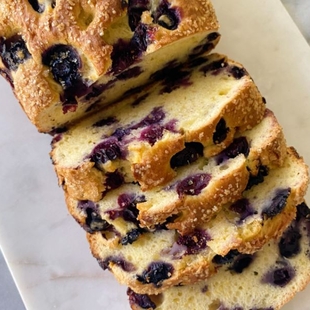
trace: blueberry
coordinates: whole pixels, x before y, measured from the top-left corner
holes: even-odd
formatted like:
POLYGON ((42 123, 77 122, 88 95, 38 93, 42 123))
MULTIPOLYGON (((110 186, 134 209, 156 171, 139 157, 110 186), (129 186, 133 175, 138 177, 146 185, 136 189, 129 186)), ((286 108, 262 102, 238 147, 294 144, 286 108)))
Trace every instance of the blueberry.
POLYGON ((251 188, 255 185, 257 185, 263 182, 266 175, 267 176, 269 174, 269 170, 267 166, 260 166, 258 170, 258 171, 257 175, 252 175, 251 173, 247 184, 246 189, 247 190, 251 188))
POLYGON ((188 195, 194 196, 195 195, 199 195, 203 189, 207 186, 211 178, 212 177, 208 174, 204 173, 199 173, 201 174, 196 174, 188 177, 181 181, 177 183, 177 192, 179 196, 188 195))
POLYGON ((244 269, 245 269, 252 263, 253 259, 253 255, 247 254, 240 254, 240 255, 236 257, 232 265, 229 269, 233 270, 234 271, 237 273, 242 273, 244 269))
POLYGON ((173 72, 180 70, 180 66, 181 67, 183 66, 175 60, 172 60, 165 64, 165 66, 161 69, 160 69, 152 74, 150 77, 151 80, 156 81, 161 81, 163 80, 169 75, 173 72))
POLYGON ((279 244, 279 248, 280 254, 284 257, 289 258, 293 257, 299 253, 300 251, 300 243, 301 235, 297 228, 291 226, 285 231, 280 240, 279 244))
POLYGON ((41 4, 37 1, 39 0, 28 0, 29 2, 29 3, 36 12, 41 13, 44 11, 44 5, 41 4))
POLYGON ((152 125, 159 124, 165 117, 165 112, 164 112, 162 107, 155 107, 146 117, 136 124, 133 125, 129 128, 133 129, 137 129, 145 127, 152 125))
POLYGON ((224 256, 219 255, 215 255, 212 260, 213 263, 220 265, 229 264, 233 262, 236 256, 238 256, 240 253, 236 250, 231 250, 224 256))
POLYGON ((163 88, 161 89, 160 94, 166 93, 170 93, 175 90, 183 86, 184 87, 191 85, 192 83, 190 80, 190 71, 182 70, 174 70, 176 71, 172 71, 167 75, 162 83, 163 84, 163 88))
POLYGON ((108 222, 101 218, 101 216, 92 209, 91 208, 87 208, 86 211, 87 216, 86 219, 86 224, 89 228, 91 232, 99 231, 103 231, 109 228, 110 226, 110 224, 108 222))
POLYGON ((196 254, 198 253, 207 247, 207 242, 211 239, 210 237, 205 231, 196 229, 191 233, 187 235, 181 236, 179 236, 177 240, 177 244, 185 246, 186 248, 185 254, 187 255, 196 254))
POLYGON ((122 154, 120 145, 116 138, 112 137, 110 138, 105 140, 97 145, 93 150, 89 156, 89 157, 91 161, 96 163, 97 164, 105 163, 110 160, 115 160, 119 158, 121 158, 122 154))
POLYGON ((127 294, 129 298, 129 302, 132 308, 135 309, 135 306, 137 306, 143 309, 153 310, 156 309, 156 306, 152 301, 148 295, 144 294, 138 294, 133 291, 129 288, 127 290, 127 294))
POLYGON ((143 140, 147 141, 150 145, 154 145, 158 140, 162 138, 164 129, 162 126, 156 124, 148 127, 141 132, 140 139, 143 140))
POLYGON ((269 271, 264 275, 263 280, 264 283, 268 283, 273 285, 283 287, 289 283, 293 278, 295 276, 295 272, 293 268, 285 263, 282 263, 285 265, 282 267, 276 267, 273 269, 269 271))
POLYGON ((210 33, 207 37, 208 42, 209 41, 213 41, 217 40, 217 38, 221 35, 217 32, 212 32, 214 33, 210 33))
POLYGON ((241 79, 245 74, 246 76, 246 71, 242 68, 235 66, 233 66, 228 68, 228 72, 236 79, 241 79))
POLYGON ((123 193, 125 194, 121 194, 118 198, 118 202, 119 208, 106 211, 106 212, 109 216, 110 219, 114 220, 117 218, 121 217, 126 221, 131 222, 135 224, 139 224, 137 219, 139 212, 137 208, 136 207, 137 203, 140 203, 145 201, 145 197, 142 195, 131 194, 123 193))
POLYGON ((19 35, 15 35, 7 39, 1 38, 0 39, 0 55, 2 59, 2 61, 6 68, 13 71, 17 70, 18 66, 23 63, 29 58, 31 57, 31 55, 28 50, 25 42, 21 36, 19 35))
POLYGON ((166 0, 162 0, 161 2, 152 16, 154 20, 154 22, 165 28, 169 30, 174 30, 178 27, 180 20, 179 14, 177 9, 170 8, 171 4, 166 0))
POLYGON ((297 206, 297 212, 296 221, 298 222, 302 219, 304 219, 309 220, 310 218, 310 210, 305 202, 302 203, 297 206))
POLYGON ((185 143, 185 148, 181 151, 177 153, 171 158, 170 162, 170 166, 174 169, 174 168, 183 166, 188 165, 196 161, 199 157, 203 156, 203 148, 204 148, 202 144, 197 142, 191 142, 189 143, 185 143))
POLYGON ((221 118, 216 126, 215 132, 213 134, 213 140, 214 144, 219 144, 225 140, 229 131, 229 129, 226 125, 226 122, 224 118, 221 118))
POLYGON ((129 232, 127 233, 125 237, 122 238, 121 243, 123 245, 131 244, 138 239, 140 235, 144 232, 144 230, 140 228, 136 228, 138 229, 133 229, 129 232))
MULTIPOLYGON (((224 58, 217 60, 205 65, 200 68, 200 71, 204 73, 205 75, 209 72, 213 72, 213 74, 216 74, 220 70, 228 65, 224 58)), ((211 43, 206 43, 209 44, 211 43)))
POLYGON ((121 73, 123 71, 135 62, 142 54, 147 49, 148 41, 148 30, 146 25, 140 23, 136 28, 133 36, 130 41, 125 41, 121 39, 113 46, 113 50, 111 55, 112 61, 112 72, 115 74, 121 73))
POLYGON ((158 261, 159 262, 154 262, 149 265, 147 269, 143 271, 142 275, 137 275, 137 280, 143 284, 147 284, 151 283, 155 285, 156 287, 160 287, 162 285, 163 281, 171 277, 173 273, 173 269, 174 270, 172 265, 164 262, 158 261))
POLYGON ((72 87, 76 87, 79 83, 81 78, 79 71, 81 65, 81 61, 77 51, 71 46, 62 44, 58 44, 51 47, 43 53, 42 60, 43 64, 49 67, 51 71, 55 81, 59 83, 64 89, 68 89, 72 87))
POLYGON ((109 126, 117 122, 117 119, 115 117, 111 116, 100 120, 93 124, 93 127, 100 127, 109 126))
POLYGON ((148 10, 149 4, 149 0, 129 0, 128 3, 128 11, 127 9, 128 15, 128 22, 131 30, 134 31, 140 23, 142 14, 143 12, 148 10))
POLYGON ((249 216, 253 215, 255 212, 252 207, 248 199, 244 198, 241 199, 230 205, 229 209, 239 214, 240 218, 241 219, 237 222, 241 223, 244 220, 249 216))
POLYGON ((106 83, 102 84, 100 84, 96 83, 88 87, 85 93, 85 100, 87 101, 91 99, 91 98, 95 98, 97 97, 105 91, 111 88, 115 85, 116 81, 117 80, 111 80, 106 83))
POLYGON ((116 171, 110 173, 106 173, 106 177, 105 184, 106 191, 107 191, 118 188, 119 187, 124 183, 124 178, 122 174, 116 170, 116 171))
POLYGON ((110 265, 111 263, 116 265, 120 267, 123 271, 127 272, 131 272, 135 270, 136 269, 134 265, 123 258, 119 256, 110 256, 103 260, 98 260, 98 262, 100 266, 103 270, 110 269, 110 265))
POLYGON ((275 194, 275 195, 272 199, 270 204, 263 209, 262 215, 266 217, 267 218, 271 218, 275 216, 283 210, 286 205, 287 200, 290 194, 290 189, 278 189, 275 194))
POLYGON ((195 57, 193 54, 192 57, 190 57, 187 63, 187 66, 190 68, 194 68, 200 66, 206 62, 207 60, 207 58, 205 57, 195 57))
POLYGON ((234 158, 240 154, 244 154, 247 157, 249 153, 250 149, 249 150, 249 145, 246 138, 244 137, 241 137, 234 139, 232 143, 224 150, 217 156, 217 164, 219 164, 223 163, 226 159, 230 158, 234 158))
POLYGON ((120 80, 126 80, 139 76, 143 71, 141 67, 137 66, 134 67, 129 69, 128 69, 117 75, 117 79, 120 80))
POLYGON ((135 101, 130 104, 134 107, 135 107, 139 105, 141 104, 139 103, 141 103, 150 95, 147 93, 145 94, 140 96, 136 99, 135 100, 135 101))

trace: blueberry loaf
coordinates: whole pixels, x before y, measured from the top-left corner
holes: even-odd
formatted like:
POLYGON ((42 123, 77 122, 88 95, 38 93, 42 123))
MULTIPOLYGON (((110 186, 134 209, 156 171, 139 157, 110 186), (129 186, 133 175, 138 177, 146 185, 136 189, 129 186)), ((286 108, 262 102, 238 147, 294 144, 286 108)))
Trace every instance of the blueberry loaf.
POLYGON ((218 23, 212 4, 207 0, 193 0, 189 6, 185 0, 141 0, 75 0, 71 1, 63 0, 2 0, 0 18, 0 72, 9 81, 18 100, 29 118, 41 132, 57 132, 68 123, 85 116, 91 111, 115 101, 132 89, 156 78, 158 71, 172 63, 183 62, 197 57, 212 50, 219 40, 218 23))
POLYGON ((310 213, 308 207, 303 203, 297 206, 297 217, 286 230, 279 240, 273 240, 267 244, 259 251, 252 255, 235 252, 223 258, 216 258, 217 263, 222 266, 216 275, 207 280, 193 285, 174 287, 169 289, 158 295, 149 295, 137 294, 131 289, 127 290, 130 305, 132 310, 162 310, 187 309, 204 310, 236 309, 244 310, 253 309, 278 310, 304 288, 310 280, 309 235, 310 235, 309 224, 310 213))
MULTIPOLYGON (((66 201, 69 212, 84 229, 89 232, 93 232, 99 230, 106 235, 106 241, 109 246, 116 246, 119 242, 123 243, 138 237, 140 232, 146 230, 140 227, 138 219, 139 212, 138 208, 141 203, 147 203, 148 195, 148 191, 144 192, 141 190, 138 184, 124 184, 117 188, 108 192, 103 199, 98 202, 94 202, 89 200, 77 200, 73 198, 66 193, 66 201)), ((215 163, 219 164, 220 170, 222 166, 228 164, 227 159, 236 157, 241 152, 246 158, 246 169, 251 173, 251 180, 258 180, 263 177, 262 173, 263 169, 257 167, 265 167, 265 170, 282 166, 286 155, 286 146, 283 132, 274 115, 270 110, 266 109, 266 112, 262 122, 250 130, 245 131, 242 135, 237 134, 231 145, 214 158, 215 163)), ((165 211, 169 205, 169 201, 163 187, 153 199, 155 206, 166 204, 165 211)), ((242 190, 248 181, 248 175, 244 165, 244 159, 239 159, 241 166, 241 171, 246 177, 242 186, 238 186, 238 192, 242 190)), ((166 211, 161 214, 161 222, 165 222, 169 221, 171 226, 174 219, 177 220, 176 216, 171 217, 166 211)), ((216 192, 221 195, 227 195, 231 202, 236 196, 231 196, 223 190, 213 190, 209 196, 213 197, 216 192)), ((229 168, 230 176, 232 185, 228 184, 225 188, 232 192, 235 183, 235 174, 231 174, 232 170, 229 168)), ((219 204, 218 210, 214 210, 214 205, 210 203, 213 198, 207 198, 209 205, 212 207, 209 213, 208 217, 212 218, 212 213, 216 213, 221 207, 219 204)), ((188 228, 184 225, 187 229, 192 229, 190 224, 188 228)), ((196 219, 195 226, 199 223, 196 219)), ((152 226, 158 226, 151 222, 152 226)), ((180 201, 179 206, 183 207, 180 201)), ((205 209, 207 204, 203 204, 205 209)), ((221 179, 220 183, 224 184, 221 179)), ((149 218, 153 219, 154 215, 149 218)))
POLYGON ((242 66, 219 54, 213 54, 172 70, 173 76, 163 72, 162 80, 121 101, 77 124, 68 130, 55 136, 52 145, 51 155, 60 184, 75 199, 98 201, 110 186, 108 178, 115 173, 126 182, 139 182, 143 191, 166 183, 176 176, 176 169, 194 160, 201 155, 207 157, 218 153, 232 142, 236 131, 242 132, 257 125, 263 119, 265 108, 264 101, 252 79, 242 66), (190 156, 183 156, 190 152, 190 156))
POLYGON ((166 229, 163 225, 155 228, 153 232, 140 230, 135 235, 131 227, 127 235, 118 246, 114 248, 107 246, 106 240, 109 236, 104 229, 88 235, 88 239, 93 256, 97 259, 102 268, 111 270, 119 282, 128 286, 136 292, 142 294, 149 292, 157 294, 172 286, 184 285, 194 283, 212 276, 217 270, 217 262, 226 259, 236 252, 248 255, 258 250, 271 239, 278 238, 290 224, 296 215, 296 204, 302 203, 308 183, 307 167, 293 149, 288 149, 288 154, 283 167, 271 170, 269 175, 265 177, 263 182, 253 186, 245 192, 243 196, 248 197, 249 205, 248 209, 240 213, 241 207, 236 208, 234 203, 225 210, 221 211, 216 217, 203 226, 198 226, 189 233, 181 235, 176 231, 166 229), (231 222, 227 230, 231 230, 235 238, 239 237, 242 241, 229 244, 229 248, 224 236, 217 232, 227 225, 225 220, 230 218, 231 222), (226 250, 214 252, 217 248, 226 250), (213 246, 209 245, 213 242, 213 246))

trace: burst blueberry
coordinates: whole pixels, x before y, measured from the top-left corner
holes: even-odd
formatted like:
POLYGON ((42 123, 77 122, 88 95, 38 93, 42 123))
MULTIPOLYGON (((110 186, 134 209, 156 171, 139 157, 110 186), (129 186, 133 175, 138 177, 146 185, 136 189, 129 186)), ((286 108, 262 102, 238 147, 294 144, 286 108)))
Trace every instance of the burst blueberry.
POLYGON ((204 173, 194 175, 190 176, 179 182, 178 181, 177 188, 177 192, 180 197, 184 195, 189 195, 193 196, 195 195, 199 195, 201 192, 208 184, 211 179, 211 175, 204 173))
POLYGON ((174 168, 183 166, 188 165, 196 161, 197 159, 203 155, 203 145, 200 143, 196 142, 192 142, 190 143, 185 143, 185 147, 184 149, 173 156, 170 161, 170 165, 174 170, 174 168))
POLYGON ((31 55, 28 50, 25 42, 21 36, 19 35, 15 35, 11 37, 6 39, 2 38, 0 38, 0 55, 2 59, 2 61, 6 68, 13 71, 17 70, 18 66, 23 63, 29 58, 31 57, 31 55))
POLYGON ((162 285, 163 281, 171 277, 173 273, 173 267, 171 264, 159 261, 158 262, 154 262, 149 265, 147 269, 143 271, 142 275, 137 275, 137 280, 142 283, 145 284, 153 284, 157 287, 159 287, 162 285))

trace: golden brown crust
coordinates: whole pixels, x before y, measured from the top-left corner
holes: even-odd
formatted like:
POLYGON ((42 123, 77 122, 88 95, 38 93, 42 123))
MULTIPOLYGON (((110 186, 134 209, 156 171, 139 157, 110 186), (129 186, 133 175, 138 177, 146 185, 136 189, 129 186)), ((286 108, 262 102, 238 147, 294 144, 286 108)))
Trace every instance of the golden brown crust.
POLYGON ((55 165, 55 170, 57 175, 59 184, 63 187, 64 191, 68 193, 70 196, 74 197, 79 200, 88 200, 97 201, 101 199, 105 188, 104 184, 105 178, 104 176, 98 169, 94 168, 94 162, 85 162, 76 168, 72 169, 68 169, 56 166, 55 165))
POLYGON ((184 138, 185 137, 181 135, 177 136, 173 135, 170 139, 160 140, 152 148, 148 143, 140 144, 135 149, 135 146, 130 146, 128 151, 132 151, 134 147, 135 154, 139 153, 142 157, 133 161, 135 162, 132 166, 133 175, 135 180, 139 182, 142 190, 147 190, 166 183, 173 179, 174 176, 176 176, 176 171, 170 167, 170 160, 172 156, 183 149, 185 144, 184 138))

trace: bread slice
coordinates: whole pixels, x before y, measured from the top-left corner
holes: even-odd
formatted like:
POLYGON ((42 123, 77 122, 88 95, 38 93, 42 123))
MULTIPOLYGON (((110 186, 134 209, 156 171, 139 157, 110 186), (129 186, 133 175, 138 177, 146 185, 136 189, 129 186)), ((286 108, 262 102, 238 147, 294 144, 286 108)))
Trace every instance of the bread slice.
MULTIPOLYGON (((106 236, 107 244, 116 245, 124 239, 128 239, 128 235, 133 237, 137 237, 141 229, 137 218, 139 212, 137 208, 142 202, 147 203, 148 193, 141 190, 138 184, 123 184, 122 186, 107 193, 103 199, 98 202, 94 202, 87 200, 80 201, 73 198, 66 193, 66 201, 69 212, 86 231, 91 232, 98 230, 104 231, 106 236), (123 217, 118 215, 123 214, 127 219, 127 224, 123 217)), ((260 176, 259 167, 267 167, 271 169, 282 166, 286 156, 286 145, 282 129, 271 110, 266 109, 264 119, 257 126, 250 130, 245 131, 242 135, 238 133, 232 144, 212 160, 217 163, 223 162, 227 166, 226 160, 230 157, 236 156, 240 152, 246 155, 246 167, 243 165, 244 159, 239 159, 241 166, 241 170, 246 176, 248 175, 246 170, 250 171, 251 179, 255 176, 255 180, 260 176)), ((169 221, 171 227, 173 224, 178 228, 181 222, 189 223, 189 225, 182 225, 183 230, 192 230, 193 228, 189 220, 192 216, 188 213, 186 218, 181 221, 175 215, 172 219, 164 204, 169 207, 170 201, 165 200, 164 187, 157 192, 157 198, 155 202, 155 207, 161 204, 166 213, 155 214, 150 217, 150 226, 155 226, 159 223, 169 221), (157 217, 161 216, 160 221, 157 217)), ((220 190, 215 188, 208 196, 204 201, 212 201, 212 197, 220 190)), ((212 209, 214 214, 219 210, 214 210, 214 205, 210 204, 208 219, 212 217, 212 209)), ((235 196, 231 196, 222 189, 221 194, 226 196, 231 202, 235 196)), ((232 191, 233 187, 229 184, 224 187, 232 191)), ((230 178, 234 183, 235 175, 230 174, 230 178)), ((182 202, 185 198, 178 204, 183 209, 182 202)), ((193 221, 195 225, 199 225, 199 221, 193 221)), ((178 206, 175 211, 171 213, 179 212, 178 206)), ((225 184, 221 181, 219 188, 225 184)), ((154 211, 150 210, 145 212, 147 214, 154 211)), ((242 190, 246 183, 238 189, 242 190)), ((145 217, 142 213, 139 218, 145 217)), ((207 204, 203 207, 207 210, 207 204)), ((193 211, 193 205, 189 208, 193 211)), ((186 173, 190 169, 185 169, 186 173)), ((247 178, 244 182, 248 182, 247 178)))
POLYGON ((123 100, 75 125, 67 131, 54 137, 51 155, 60 183, 70 196, 82 200, 99 201, 110 186, 107 180, 114 172, 121 176, 125 182, 139 182, 143 191, 168 183, 177 175, 176 168, 193 161, 203 154, 207 157, 218 153, 231 143, 237 130, 241 132, 254 127, 262 120, 265 110, 264 101, 252 79, 242 66, 219 54, 213 54, 205 58, 200 56, 199 61, 175 69, 173 80, 171 76, 123 100))
MULTIPOLYGON (((265 116, 261 123, 252 129, 242 133, 238 133, 232 144, 218 155, 210 159, 210 164, 214 159, 217 164, 221 163, 219 167, 220 173, 211 173, 212 177, 209 184, 206 188, 208 195, 203 200, 203 196, 186 196, 181 200, 176 192, 170 192, 162 198, 162 190, 158 189, 150 190, 145 193, 146 201, 136 205, 139 211, 138 218, 141 226, 151 228, 158 224, 163 223, 168 217, 173 215, 173 219, 166 226, 171 229, 176 229, 183 234, 192 230, 201 224, 206 222, 221 209, 225 196, 229 198, 228 203, 234 201, 233 197, 227 194, 226 189, 232 192, 241 193, 236 189, 244 189, 242 183, 236 184, 231 181, 231 176, 237 181, 237 174, 233 175, 229 175, 230 178, 225 180, 222 176, 222 170, 229 166, 229 162, 227 154, 238 154, 242 148, 245 155, 246 153, 246 166, 251 175, 250 182, 254 179, 256 180, 262 177, 261 167, 268 169, 281 166, 286 156, 286 145, 281 126, 278 123, 274 115, 270 110, 266 110, 265 116), (212 178, 219 181, 212 184, 212 178), (231 183, 229 184, 225 186, 225 182, 231 183)), ((177 183, 181 174, 177 176, 177 180, 172 180, 173 184, 177 183)))
POLYGON ((156 72, 175 63, 183 62, 213 50, 220 38, 218 31, 219 26, 213 6, 209 0, 193 0, 190 6, 183 0, 140 1, 132 0, 97 0, 89 1, 81 0, 69 1, 65 0, 49 1, 21 1, 1 0, 0 25, 0 72, 9 81, 18 100, 32 123, 42 132, 56 132, 71 122, 87 115, 91 112, 117 100, 128 91, 155 78, 156 72))
POLYGON ((283 167, 271 170, 262 183, 253 186, 244 193, 244 197, 251 197, 251 210, 245 211, 253 211, 245 219, 243 213, 239 214, 233 209, 228 208, 219 213, 219 220, 213 220, 184 235, 179 234, 173 230, 167 230, 162 226, 157 227, 153 232, 141 232, 136 239, 132 239, 130 233, 127 239, 133 242, 123 242, 114 248, 107 246, 106 240, 107 236, 104 232, 99 231, 88 235, 88 239, 93 256, 97 259, 102 268, 111 270, 119 282, 128 286, 136 292, 140 294, 148 293, 157 294, 173 286, 191 284, 209 277, 215 273, 218 267, 217 261, 227 260, 232 254, 243 250, 247 253, 252 253, 260 248, 272 239, 280 236, 296 215, 296 205, 302 203, 308 184, 308 173, 306 165, 293 149, 288 149, 288 154, 283 167), (226 226, 225 217, 236 220, 233 228, 229 227, 235 237, 243 240, 230 244, 226 241, 225 237, 220 234, 222 226, 226 226), (220 255, 213 249, 225 249, 225 255, 220 255))
POLYGON ((143 295, 135 293, 132 289, 128 289, 129 302, 132 310, 140 310, 144 309, 153 310, 186 310, 190 309, 201 310, 226 309, 268 309, 277 310, 296 296, 297 292, 303 290, 310 280, 309 239, 309 221, 310 211, 304 203, 297 207, 297 217, 279 240, 272 240, 259 251, 252 255, 241 255, 237 253, 232 254, 216 275, 205 281, 200 282, 194 285, 180 286, 171 288, 158 295, 143 295))

